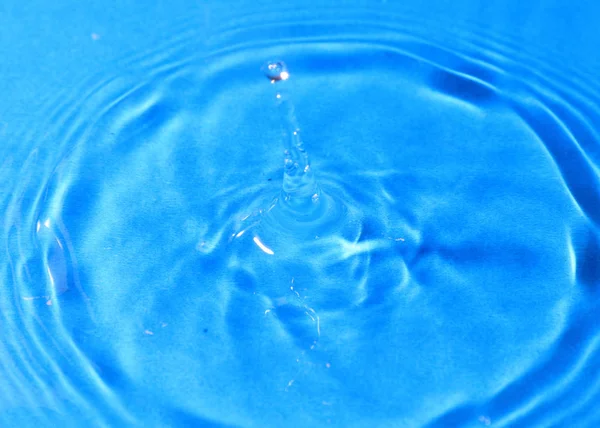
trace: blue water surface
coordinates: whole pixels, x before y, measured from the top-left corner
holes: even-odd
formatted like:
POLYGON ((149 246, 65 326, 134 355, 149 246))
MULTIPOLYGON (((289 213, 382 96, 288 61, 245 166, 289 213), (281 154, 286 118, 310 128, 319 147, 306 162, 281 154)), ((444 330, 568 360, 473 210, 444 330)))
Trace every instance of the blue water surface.
POLYGON ((599 4, 591 1, 335 1, 133 2, 6 0, 0 4, 0 201, 2 249, 0 259, 0 427, 155 427, 355 427, 600 426, 600 61, 599 4))

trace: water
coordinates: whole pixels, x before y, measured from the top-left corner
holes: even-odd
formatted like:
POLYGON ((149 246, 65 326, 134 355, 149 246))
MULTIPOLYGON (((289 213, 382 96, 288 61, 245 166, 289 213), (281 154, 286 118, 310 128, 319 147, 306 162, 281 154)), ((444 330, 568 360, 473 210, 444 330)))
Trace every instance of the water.
POLYGON ((111 9, 100 3, 76 7, 68 0, 26 7, 10 1, 0 16, 0 91, 0 206, 3 214, 0 309, 0 426, 339 426, 597 426, 600 394, 598 324, 600 273, 600 169, 598 63, 594 3, 575 8, 563 2, 493 6, 464 2, 445 4, 317 5, 310 9, 264 3, 192 6, 183 2, 141 8, 128 4, 111 9))

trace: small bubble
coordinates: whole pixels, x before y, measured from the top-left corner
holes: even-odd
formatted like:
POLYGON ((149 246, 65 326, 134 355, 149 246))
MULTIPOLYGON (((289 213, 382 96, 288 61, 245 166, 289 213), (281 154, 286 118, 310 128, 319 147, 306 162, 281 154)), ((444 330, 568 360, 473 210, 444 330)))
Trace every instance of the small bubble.
POLYGON ((313 203, 317 203, 319 199, 319 195, 316 193, 312 195, 312 199, 311 197, 313 203))
POLYGON ((282 80, 287 80, 289 77, 289 73, 286 66, 284 62, 280 61, 272 61, 274 62, 269 62, 263 67, 263 71, 266 77, 273 83, 282 80))

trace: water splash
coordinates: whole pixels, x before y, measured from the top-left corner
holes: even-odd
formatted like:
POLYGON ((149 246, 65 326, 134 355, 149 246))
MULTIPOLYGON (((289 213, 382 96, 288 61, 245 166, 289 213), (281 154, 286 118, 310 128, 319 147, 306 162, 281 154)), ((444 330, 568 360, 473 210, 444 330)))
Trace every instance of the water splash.
POLYGON ((282 191, 282 204, 296 216, 305 217, 315 210, 315 204, 319 204, 321 191, 317 183, 309 161, 309 157, 301 137, 301 132, 295 112, 295 107, 291 100, 288 89, 285 85, 289 85, 290 74, 284 61, 268 62, 263 68, 266 76, 272 84, 276 84, 275 100, 285 129, 287 134, 285 152, 282 191))
POLYGON ((86 84, 60 92, 60 109, 35 109, 48 120, 6 120, 7 149, 14 161, 0 169, 7 187, 5 231, 5 284, 13 283, 16 297, 58 294, 50 307, 42 298, 27 303, 4 292, 2 365, 7 368, 2 407, 20 409, 13 419, 0 425, 55 420, 79 408, 84 422, 93 416, 105 425, 133 425, 159 419, 168 423, 266 424, 288 414, 295 424, 360 424, 364 417, 352 411, 375 401, 380 412, 368 416, 371 424, 389 425, 410 419, 416 425, 552 424, 553 415, 575 414, 579 426, 596 407, 599 388, 588 376, 598 364, 595 318, 598 292, 596 214, 583 160, 597 159, 595 96, 588 79, 564 73, 563 68, 517 56, 494 35, 472 36, 468 46, 456 39, 470 34, 445 24, 403 26, 404 16, 367 21, 366 13, 339 21, 340 9, 327 21, 300 22, 295 10, 287 18, 265 13, 229 25, 233 35, 214 39, 214 58, 199 49, 196 16, 173 44, 136 57, 93 74, 86 84), (344 218, 329 226, 286 203, 283 182, 267 185, 248 158, 261 150, 284 152, 283 144, 294 148, 292 123, 307 124, 300 105, 299 70, 315 66, 305 87, 311 103, 324 99, 323 115, 301 134, 320 193, 311 207, 349 208, 344 218), (264 103, 282 112, 289 139, 264 142, 265 131, 249 121, 263 112, 255 107, 257 78, 260 91, 272 97, 279 91, 297 108, 291 122, 275 97, 264 103), (221 245, 235 215, 249 197, 264 209, 258 224, 223 255, 221 245), (51 196, 41 207, 41 193, 51 169, 69 150, 68 173, 63 178, 65 200, 51 196), (283 75, 276 64, 267 83, 254 59, 284 54, 300 65, 283 75), (75 256, 99 322, 86 321, 76 296, 75 256), (590 102, 580 102, 576 92, 553 89, 544 82, 562 76, 556 85, 581 85, 590 102), (30 168, 22 169, 21 150, 47 150, 30 168), (214 411, 214 386, 227 390, 231 406, 214 411), (257 131, 249 145, 225 144, 233 135, 244 141, 244 130, 257 131), (330 168, 319 162, 324 144, 337 155, 330 168), (255 393, 249 401, 245 379, 250 373, 255 393), (157 388, 165 391, 159 403, 151 403, 157 388), (14 133, 18 122, 33 132, 14 133), (311 239, 334 230, 332 239, 311 239), (88 372, 102 382, 85 382, 88 372), (33 196, 14 197, 23 188, 33 196), (136 421, 121 420, 128 411, 136 421), (130 405, 146 399, 148 406, 130 405), (175 378, 181 388, 169 388, 175 378))
POLYGON ((332 195, 323 191, 315 176, 301 135, 301 131, 290 92, 290 73, 285 63, 281 61, 272 61, 265 64, 262 69, 264 74, 275 87, 274 98, 286 134, 284 150, 283 177, 280 194, 274 197, 267 209, 259 209, 252 215, 243 217, 241 225, 233 236, 239 239, 248 229, 258 226, 259 231, 255 231, 253 239, 256 245, 267 254, 273 255, 272 249, 265 244, 263 237, 268 236, 270 241, 279 239, 276 235, 292 235, 299 238, 314 238, 335 230, 345 210, 344 204, 332 195))

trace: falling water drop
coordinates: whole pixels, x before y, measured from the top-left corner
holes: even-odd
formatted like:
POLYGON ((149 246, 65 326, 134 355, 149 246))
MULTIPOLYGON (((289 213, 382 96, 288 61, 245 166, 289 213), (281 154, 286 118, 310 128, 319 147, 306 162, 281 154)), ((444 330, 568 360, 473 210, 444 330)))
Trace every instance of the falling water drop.
POLYGON ((281 61, 272 61, 274 62, 269 62, 263 67, 263 71, 268 78, 274 83, 281 80, 287 80, 289 77, 289 73, 287 67, 285 63, 281 61))

